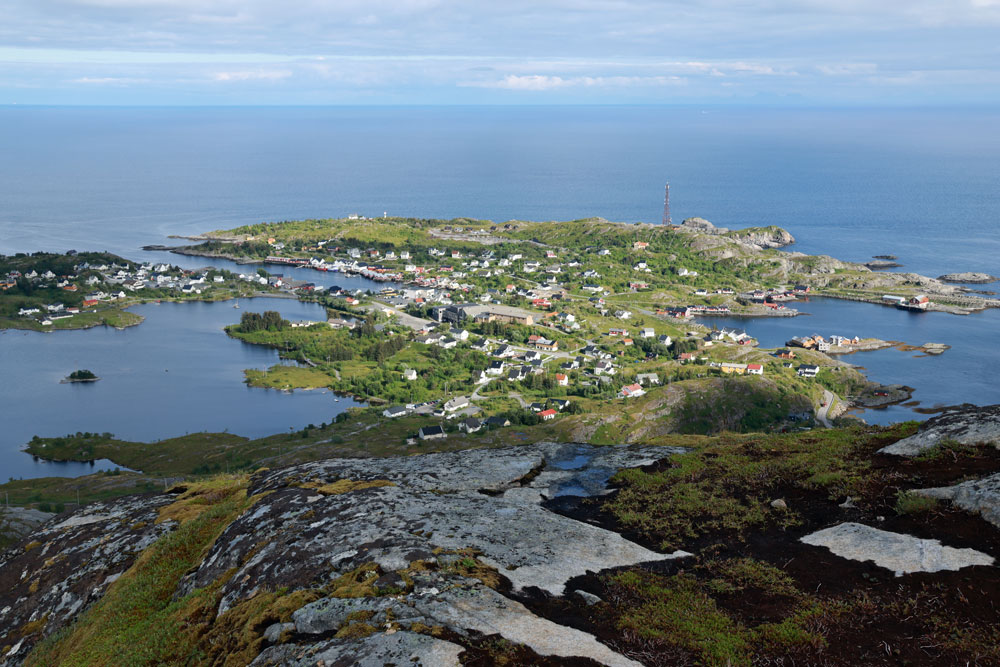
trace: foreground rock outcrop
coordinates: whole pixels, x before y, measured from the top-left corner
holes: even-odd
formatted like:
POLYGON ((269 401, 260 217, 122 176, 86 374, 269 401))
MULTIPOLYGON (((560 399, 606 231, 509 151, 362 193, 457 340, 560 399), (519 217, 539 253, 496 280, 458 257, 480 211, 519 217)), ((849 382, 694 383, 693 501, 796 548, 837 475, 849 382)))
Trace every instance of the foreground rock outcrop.
POLYGON ((806 544, 828 548, 834 554, 852 560, 873 562, 879 566, 893 571, 896 576, 914 572, 937 572, 945 570, 956 570, 977 565, 993 565, 994 559, 990 556, 971 549, 958 549, 942 545, 938 540, 923 539, 882 530, 856 523, 843 523, 803 537, 801 541, 806 544))
POLYGON ((34 509, 18 507, 0 507, 0 545, 7 539, 17 539, 29 534, 54 516, 51 512, 45 512, 34 509))
POLYGON ((1000 664, 996 600, 1000 595, 998 513, 1000 450, 956 444, 968 430, 981 442, 996 408, 965 408, 925 432, 948 427, 948 445, 921 457, 884 456, 878 451, 921 434, 915 424, 670 439, 691 448, 543 444, 376 459, 332 459, 246 474, 197 477, 160 494, 129 497, 56 517, 0 556, 0 665, 127 664, 243 666, 420 665, 635 665, 864 664, 1000 664))
POLYGON ((95 503, 67 516, 61 516, 43 526, 23 541, 0 555, 0 650, 0 664, 18 664, 39 636, 51 634, 67 626, 82 611, 98 600, 112 583, 134 563, 137 556, 173 526, 170 522, 156 523, 160 508, 172 502, 171 496, 132 496, 105 503, 95 503))
POLYGON ((912 457, 949 442, 970 446, 989 445, 1000 447, 1000 406, 996 405, 981 407, 967 404, 948 409, 924 423, 917 433, 882 449, 880 453, 912 457))
POLYGON ((977 513, 995 526, 1000 527, 1000 473, 977 480, 971 480, 952 486, 917 490, 918 494, 926 497, 949 501, 961 508, 971 512, 977 513))
MULTIPOLYGON (((678 450, 669 448, 621 448, 544 444, 514 448, 443 453, 392 459, 333 460, 256 473, 245 493, 256 502, 225 527, 196 568, 182 578, 172 597, 182 601, 196 591, 213 590, 216 621, 238 615, 276 591, 309 593, 290 621, 263 628, 254 664, 411 664, 456 664, 463 637, 496 635, 538 656, 583 657, 605 665, 637 665, 586 633, 538 617, 503 591, 537 591, 559 596, 569 578, 610 568, 688 556, 683 552, 664 554, 649 550, 607 530, 551 512, 541 505, 546 498, 603 493, 607 478, 620 468, 650 464, 678 450), (428 636, 430 627, 450 639, 428 636)), ((8 551, 0 562, 0 664, 19 665, 35 642, 70 623, 134 562, 136 555, 177 524, 156 520, 182 489, 173 495, 139 496, 92 506, 47 525, 33 537, 37 541, 8 551)))

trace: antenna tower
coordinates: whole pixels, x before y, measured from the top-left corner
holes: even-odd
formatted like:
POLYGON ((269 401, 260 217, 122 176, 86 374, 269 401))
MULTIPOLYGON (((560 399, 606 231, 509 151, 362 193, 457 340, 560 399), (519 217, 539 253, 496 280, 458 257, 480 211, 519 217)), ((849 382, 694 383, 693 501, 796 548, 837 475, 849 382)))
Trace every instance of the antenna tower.
POLYGON ((672 220, 670 210, 669 198, 670 194, 670 187, 668 182, 665 186, 664 208, 663 215, 663 225, 672 225, 672 220))

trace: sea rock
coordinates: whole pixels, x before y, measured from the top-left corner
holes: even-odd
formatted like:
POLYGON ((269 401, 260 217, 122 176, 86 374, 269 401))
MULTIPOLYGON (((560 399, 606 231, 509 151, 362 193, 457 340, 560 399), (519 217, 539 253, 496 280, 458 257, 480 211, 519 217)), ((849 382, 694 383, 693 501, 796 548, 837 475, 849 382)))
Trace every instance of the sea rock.
POLYGON ((956 283, 961 283, 984 284, 998 281, 1000 278, 986 273, 976 272, 962 272, 958 273, 950 273, 940 276, 938 279, 945 282, 956 283))
POLYGON ((903 265, 895 261, 879 259, 865 262, 865 266, 872 270, 879 270, 902 267, 903 265))
POLYGON ((779 509, 783 510, 787 509, 787 504, 785 500, 781 499, 776 499, 771 501, 770 506, 775 509, 779 509))
POLYGON ((917 433, 881 449, 880 453, 902 456, 916 456, 948 440, 967 445, 992 445, 1000 448, 1000 405, 995 405, 981 407, 967 404, 947 409, 947 410, 923 423, 917 433))
POLYGON ((850 560, 874 562, 878 566, 891 570, 898 576, 915 572, 936 572, 944 570, 956 570, 973 565, 992 565, 994 560, 991 556, 972 549, 960 549, 944 546, 937 540, 922 539, 902 534, 886 531, 855 523, 843 523, 836 526, 815 532, 800 539, 803 543, 827 548, 836 555, 850 560))
POLYGON ((927 497, 950 501, 959 507, 968 511, 978 513, 985 519, 1000 528, 1000 472, 982 479, 964 482, 953 486, 924 489, 914 492, 927 497))

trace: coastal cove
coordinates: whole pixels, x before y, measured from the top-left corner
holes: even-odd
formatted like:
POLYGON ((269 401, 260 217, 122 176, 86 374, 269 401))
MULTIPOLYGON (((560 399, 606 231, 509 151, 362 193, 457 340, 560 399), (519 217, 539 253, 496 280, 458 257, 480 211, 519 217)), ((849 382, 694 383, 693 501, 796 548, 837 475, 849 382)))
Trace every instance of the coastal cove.
POLYGON ((7 417, 0 439, 0 461, 6 477, 76 476, 116 467, 109 462, 81 463, 53 463, 37 461, 19 450, 35 435, 59 436, 80 431, 113 432, 117 437, 148 442, 199 431, 230 432, 249 437, 260 437, 284 430, 329 421, 337 414, 358 403, 324 390, 287 392, 250 388, 244 384, 243 369, 269 367, 279 362, 277 351, 229 339, 222 327, 237 322, 245 309, 276 310, 290 320, 323 318, 322 307, 288 299, 259 298, 242 301, 236 310, 233 301, 148 304, 130 309, 146 317, 142 325, 120 331, 106 327, 49 334, 18 331, 0 332, 0 363, 5 381, 0 386, 0 399, 7 417), (60 384, 60 380, 77 367, 93 369, 103 380, 96 383, 60 384))
POLYGON ((792 337, 817 333, 827 336, 834 334, 895 341, 917 346, 930 342, 948 344, 952 348, 937 356, 925 355, 918 351, 903 351, 893 348, 836 356, 840 361, 859 366, 869 380, 886 384, 901 384, 915 388, 912 400, 920 405, 891 405, 885 408, 863 410, 855 413, 870 424, 885 424, 912 419, 923 420, 929 415, 915 412, 914 407, 923 410, 965 403, 982 405, 1000 402, 1000 388, 995 379, 995 369, 989 362, 997 357, 995 331, 1000 330, 1000 310, 992 309, 966 316, 937 313, 916 313, 885 306, 821 297, 810 297, 792 305, 803 314, 793 318, 704 317, 697 320, 706 326, 741 328, 757 339, 763 348, 781 347, 792 337))

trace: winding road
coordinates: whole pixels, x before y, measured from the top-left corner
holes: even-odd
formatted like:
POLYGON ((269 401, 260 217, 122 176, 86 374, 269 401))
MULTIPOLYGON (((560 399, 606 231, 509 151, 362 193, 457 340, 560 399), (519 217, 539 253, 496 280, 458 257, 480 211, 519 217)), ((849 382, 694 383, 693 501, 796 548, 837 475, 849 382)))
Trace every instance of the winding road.
POLYGON ((823 397, 824 403, 816 413, 816 419, 827 428, 834 428, 828 417, 829 410, 832 408, 833 404, 836 399, 836 395, 829 391, 824 389, 824 393, 823 397))

